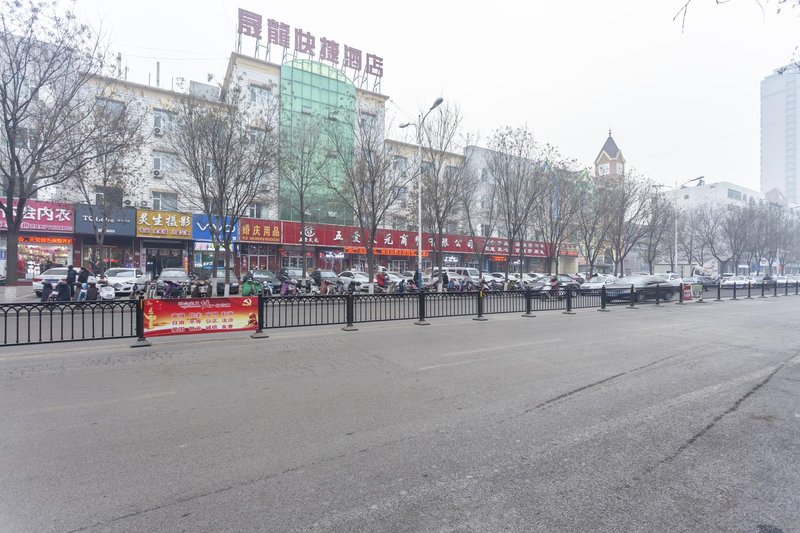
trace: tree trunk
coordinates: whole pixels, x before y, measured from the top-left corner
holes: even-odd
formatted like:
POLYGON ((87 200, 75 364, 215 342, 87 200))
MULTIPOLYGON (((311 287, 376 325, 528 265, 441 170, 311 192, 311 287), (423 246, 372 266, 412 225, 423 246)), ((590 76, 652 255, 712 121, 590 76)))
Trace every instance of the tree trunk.
POLYGON ((19 280, 17 264, 18 262, 18 239, 19 231, 15 226, 17 225, 9 223, 7 233, 7 257, 6 261, 7 267, 6 278, 6 284, 13 287, 19 280))

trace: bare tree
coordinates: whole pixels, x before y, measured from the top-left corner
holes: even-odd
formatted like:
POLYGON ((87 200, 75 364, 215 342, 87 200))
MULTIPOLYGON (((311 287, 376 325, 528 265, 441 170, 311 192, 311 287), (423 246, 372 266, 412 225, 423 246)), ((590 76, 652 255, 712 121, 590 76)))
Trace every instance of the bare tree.
POLYGON ((486 168, 478 169, 471 164, 471 153, 467 152, 467 166, 465 178, 465 185, 460 192, 461 207, 464 217, 468 233, 475 245, 474 253, 477 259, 479 272, 482 277, 488 243, 498 221, 499 209, 498 195, 491 176, 486 168))
POLYGON ((422 139, 424 144, 423 157, 420 167, 422 185, 421 190, 422 198, 423 224, 433 235, 433 249, 435 253, 435 266, 441 270, 443 261, 441 250, 442 239, 450 227, 459 224, 461 203, 459 193, 466 185, 467 180, 466 165, 455 161, 453 155, 459 148, 458 144, 461 127, 462 116, 457 106, 445 104, 432 114, 423 127, 422 139))
MULTIPOLYGON (((329 144, 338 164, 336 170, 341 170, 343 180, 327 171, 322 176, 328 187, 336 193, 342 205, 352 212, 353 217, 361 232, 368 261, 368 273, 370 281, 370 293, 373 292, 373 284, 375 264, 375 236, 387 213, 397 200, 403 189, 409 184, 411 177, 395 170, 392 155, 386 151, 382 123, 358 115, 357 124, 342 124, 338 121, 331 121, 326 128, 329 144)), ((330 166, 325 170, 331 170, 330 166)))
POLYGON ((103 140, 100 150, 102 154, 87 165, 83 171, 75 174, 70 184, 85 203, 93 205, 91 221, 97 246, 93 247, 89 261, 94 271, 100 273, 111 266, 105 263, 104 244, 109 222, 118 215, 123 203, 123 198, 134 194, 142 179, 141 171, 144 164, 141 155, 141 150, 147 140, 147 136, 143 133, 146 116, 146 110, 129 90, 118 86, 112 81, 105 92, 113 97, 102 101, 96 113, 107 115, 103 119, 116 134, 103 140))
POLYGON ((612 211, 612 221, 609 227, 608 240, 615 264, 614 273, 618 275, 623 273, 623 262, 632 249, 638 246, 646 232, 649 202, 648 202, 653 186, 632 171, 622 178, 618 178, 611 182, 609 206, 612 211))
POLYGON ((570 169, 575 167, 575 161, 563 160, 554 149, 549 147, 546 160, 542 167, 543 174, 539 180, 537 200, 534 204, 532 225, 538 236, 546 245, 547 263, 553 273, 559 273, 559 255, 564 243, 575 235, 578 214, 582 206, 582 179, 580 174, 570 169))
POLYGON ((489 140, 489 147, 492 151, 487 159, 487 167, 494 183, 500 229, 509 242, 509 249, 507 253, 506 280, 508 275, 516 243, 523 243, 539 193, 538 185, 541 169, 538 160, 538 150, 532 134, 526 127, 516 128, 505 127, 494 132, 489 140))
MULTIPOLYGON (((674 203, 666 199, 662 193, 654 191, 649 200, 650 205, 647 211, 647 218, 645 224, 645 231, 640 249, 648 264, 650 274, 654 274, 654 265, 658 257, 664 255, 665 249, 672 260, 675 256, 673 251, 674 245, 672 240, 675 218, 674 203)), ((672 261, 672 270, 676 271, 676 264, 672 261)))
POLYGON ((606 242, 610 227, 614 219, 614 214, 611 208, 612 176, 601 176, 593 180, 588 178, 585 186, 580 191, 580 209, 578 210, 576 232, 578 243, 585 261, 589 264, 589 275, 593 274, 599 257, 605 250, 607 246, 606 242))
MULTIPOLYGON (((235 84, 224 92, 221 101, 211 101, 192 95, 186 95, 177 101, 175 107, 177 126, 168 132, 168 144, 179 168, 190 177, 190 184, 194 194, 183 195, 185 202, 205 214, 209 222, 209 231, 215 251, 211 276, 217 276, 217 255, 222 249, 225 260, 225 283, 230 284, 231 243, 240 218, 246 216, 251 205, 258 199, 263 201, 267 190, 271 187, 277 160, 277 128, 274 107, 258 107, 251 105, 240 86, 235 84)), ((186 181, 176 175, 171 180, 172 187, 179 191, 185 191, 186 181)))
POLYGON ((710 254, 718 263, 718 268, 720 272, 724 272, 728 264, 731 260, 731 254, 726 242, 722 239, 723 213, 723 208, 712 204, 705 204, 700 206, 694 211, 695 214, 694 218, 698 232, 697 236, 702 246, 708 248, 710 254))
POLYGON ((722 223, 720 229, 720 237, 726 248, 730 254, 730 258, 733 263, 733 273, 737 274, 739 263, 747 249, 751 231, 752 230, 749 211, 743 206, 728 204, 722 208, 722 223))
POLYGON ((7 225, 7 258, 8 262, 7 283, 12 284, 17 281, 18 237, 28 199, 36 198, 40 190, 68 182, 84 171, 96 159, 111 155, 119 134, 115 129, 118 124, 103 112, 108 81, 102 77, 105 53, 100 37, 70 11, 60 12, 56 1, 4 2, 0 17, 0 107, 2 111, 2 140, 0 144, 0 175, 3 191, 0 208, 7 225))
MULTIPOLYGON (((301 118, 297 124, 281 129, 280 142, 280 159, 279 172, 281 187, 281 199, 282 217, 291 218, 296 214, 303 228, 310 215, 309 207, 315 200, 314 192, 324 183, 329 152, 329 143, 321 119, 311 116, 301 118)), ((305 281, 307 272, 306 251, 307 240, 305 231, 301 231, 301 245, 302 277, 305 281)))

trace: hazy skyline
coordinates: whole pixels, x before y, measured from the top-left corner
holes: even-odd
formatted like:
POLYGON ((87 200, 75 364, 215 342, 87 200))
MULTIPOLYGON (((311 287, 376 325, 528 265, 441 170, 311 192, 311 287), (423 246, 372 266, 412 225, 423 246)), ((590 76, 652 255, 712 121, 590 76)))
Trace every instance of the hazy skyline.
MULTIPOLYGON (((130 81, 155 84, 156 60, 161 62, 161 86, 169 88, 174 77, 206 82, 209 74, 221 82, 231 52, 235 50, 237 7, 245 9, 304 30, 383 57, 384 69, 381 92, 392 99, 386 104, 391 138, 409 140, 407 131, 396 128, 440 96, 460 106, 465 119, 463 133, 477 136, 482 146, 497 127, 527 125, 541 143, 550 143, 583 166, 591 166, 611 130, 631 169, 670 186, 704 174, 707 181, 729 181, 758 190, 760 161, 760 80, 796 58, 800 35, 800 9, 776 15, 777 4, 740 0, 718 5, 712 0, 693 0, 683 30, 680 20, 672 20, 686 0, 597 2, 592 0, 493 4, 490 10, 451 2, 406 2, 400 8, 360 1, 336 3, 314 1, 268 4, 249 0, 138 2, 134 11, 126 1, 77 0, 78 11, 110 37, 113 53, 121 51, 130 81)), ((245 38, 243 52, 251 55, 255 41, 245 38)))

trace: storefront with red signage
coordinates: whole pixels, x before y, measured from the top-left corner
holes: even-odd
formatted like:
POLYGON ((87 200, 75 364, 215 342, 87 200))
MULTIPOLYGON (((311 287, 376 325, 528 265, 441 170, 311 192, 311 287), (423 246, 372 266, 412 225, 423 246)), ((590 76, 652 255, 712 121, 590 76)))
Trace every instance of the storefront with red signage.
POLYGON ((275 273, 281 268, 278 259, 278 250, 281 239, 281 221, 246 218, 240 218, 239 223, 239 259, 241 272, 259 269, 267 269, 275 273))
MULTIPOLYGON (((31 279, 45 270, 57 266, 65 266, 74 262, 75 242, 73 235, 74 227, 74 214, 72 205, 64 203, 30 200, 25 205, 18 241, 17 273, 21 279, 31 279)), ((7 232, 7 223, 4 212, 0 211, 0 231, 7 232)))

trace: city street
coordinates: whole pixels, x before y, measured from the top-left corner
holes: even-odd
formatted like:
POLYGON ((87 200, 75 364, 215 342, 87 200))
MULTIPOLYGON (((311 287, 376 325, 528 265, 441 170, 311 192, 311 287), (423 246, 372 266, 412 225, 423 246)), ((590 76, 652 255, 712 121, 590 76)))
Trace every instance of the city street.
POLYGON ((415 326, 412 320, 357 324, 359 331, 345 332, 338 326, 272 329, 267 339, 250 339, 246 333, 155 338, 150 348, 130 349, 131 339, 4 348, 0 358, 0 532, 71 531, 325 531, 348 532, 698 531, 791 532, 800 525, 800 406, 797 401, 800 365, 797 317, 800 297, 613 308, 609 313, 580 308, 574 316, 551 310, 526 319, 516 313, 492 315, 484 323, 465 317, 431 319, 431 326, 415 326))

